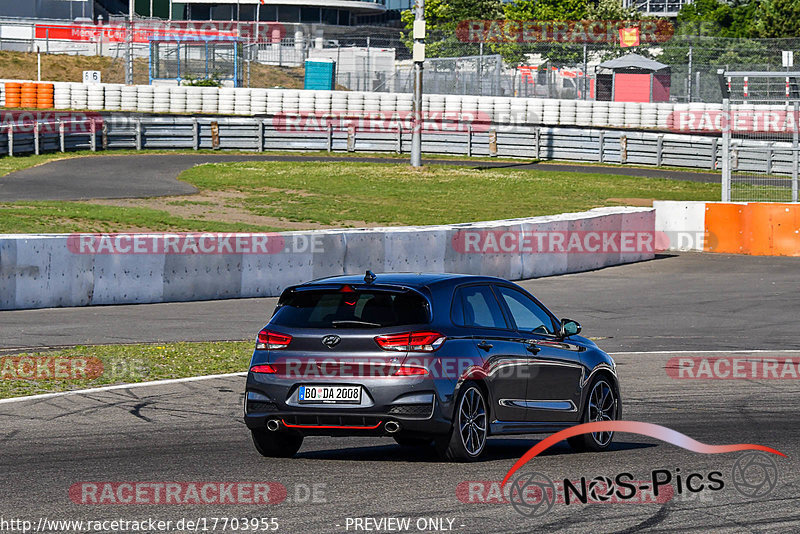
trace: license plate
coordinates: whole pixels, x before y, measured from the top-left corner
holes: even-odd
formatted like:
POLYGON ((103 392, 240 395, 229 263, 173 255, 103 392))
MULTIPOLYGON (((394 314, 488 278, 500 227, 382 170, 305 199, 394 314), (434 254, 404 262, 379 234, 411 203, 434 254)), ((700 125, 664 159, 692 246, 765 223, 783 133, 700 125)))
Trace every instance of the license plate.
POLYGON ((318 403, 341 404, 360 404, 361 396, 361 386, 300 386, 299 390, 298 397, 300 403, 318 403))

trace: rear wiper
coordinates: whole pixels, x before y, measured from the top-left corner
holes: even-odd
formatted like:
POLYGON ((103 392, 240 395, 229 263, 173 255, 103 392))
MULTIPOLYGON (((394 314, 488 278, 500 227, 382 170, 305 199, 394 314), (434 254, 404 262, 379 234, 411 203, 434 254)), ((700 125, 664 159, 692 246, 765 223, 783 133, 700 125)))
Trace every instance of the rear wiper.
POLYGON ((348 326, 361 327, 379 327, 382 325, 378 323, 364 321, 354 320, 338 320, 331 323, 333 327, 344 327, 348 326))

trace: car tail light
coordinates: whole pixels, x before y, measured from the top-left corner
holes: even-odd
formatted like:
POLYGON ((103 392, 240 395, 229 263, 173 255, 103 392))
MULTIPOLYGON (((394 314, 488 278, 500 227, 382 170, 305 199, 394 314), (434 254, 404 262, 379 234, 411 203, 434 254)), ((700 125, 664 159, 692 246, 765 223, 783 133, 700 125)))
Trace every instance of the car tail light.
POLYGON ((411 332, 378 336, 374 338, 377 344, 384 350, 401 351, 426 352, 431 352, 437 350, 441 345, 445 341, 446 337, 440 333, 427 331, 421 331, 419 332, 411 332))
POLYGON ((256 365, 250 368, 250 371, 254 373, 265 374, 273 374, 278 373, 276 369, 270 365, 263 364, 265 365, 256 365))
POLYGON ((423 376, 428 374, 428 370, 424 367, 408 366, 401 366, 395 371, 394 376, 423 376))
POLYGON ((291 335, 280 334, 263 329, 258 334, 256 346, 256 350, 274 350, 285 349, 290 343, 292 339, 291 335))

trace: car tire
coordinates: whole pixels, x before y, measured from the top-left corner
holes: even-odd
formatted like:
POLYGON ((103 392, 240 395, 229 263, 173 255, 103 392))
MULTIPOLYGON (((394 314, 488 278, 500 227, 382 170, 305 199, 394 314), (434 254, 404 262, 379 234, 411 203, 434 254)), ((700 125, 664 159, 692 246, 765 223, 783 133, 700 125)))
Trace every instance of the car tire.
POLYGON ((287 458, 292 457, 297 453, 301 446, 303 441, 303 436, 284 432, 260 430, 251 430, 254 445, 257 451, 262 455, 266 457, 276 457, 287 458))
POLYGON ((486 399, 484 393, 475 383, 465 385, 459 394, 455 405, 452 429, 447 435, 436 439, 436 445, 437 451, 442 458, 451 461, 476 461, 484 451, 488 434, 488 423, 489 419, 486 399))
MULTIPOLYGON (((619 395, 615 384, 609 379, 603 376, 598 376, 592 380, 585 403, 581 423, 616 420, 619 416, 619 395)), ((573 450, 580 452, 600 452, 608 449, 613 441, 613 433, 603 432, 578 435, 567 439, 568 443, 573 450)))
POLYGON ((392 437, 400 446, 407 447, 427 447, 431 445, 433 441, 433 439, 429 437, 411 436, 397 435, 392 437))

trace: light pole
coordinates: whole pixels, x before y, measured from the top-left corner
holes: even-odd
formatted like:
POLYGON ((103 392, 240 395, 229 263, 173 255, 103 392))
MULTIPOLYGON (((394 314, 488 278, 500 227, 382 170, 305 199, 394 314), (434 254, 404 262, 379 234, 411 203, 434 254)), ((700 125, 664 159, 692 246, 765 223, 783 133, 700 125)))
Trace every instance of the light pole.
POLYGON ((134 81, 133 76, 133 33, 134 29, 133 25, 135 10, 135 0, 129 0, 129 21, 126 36, 126 49, 127 53, 126 64, 126 73, 125 80, 127 85, 133 85, 134 81))
POLYGON ((412 136, 411 157, 411 165, 414 167, 421 167, 421 134, 422 122, 423 64, 425 57, 425 46, 424 42, 425 34, 424 5, 424 0, 416 0, 415 7, 415 18, 413 28, 413 47, 412 54, 414 65, 414 91, 413 104, 414 115, 412 136))

